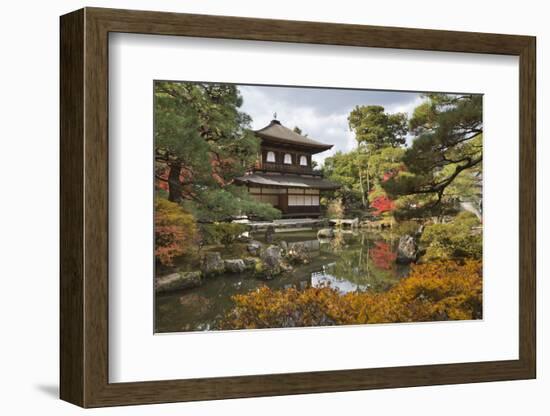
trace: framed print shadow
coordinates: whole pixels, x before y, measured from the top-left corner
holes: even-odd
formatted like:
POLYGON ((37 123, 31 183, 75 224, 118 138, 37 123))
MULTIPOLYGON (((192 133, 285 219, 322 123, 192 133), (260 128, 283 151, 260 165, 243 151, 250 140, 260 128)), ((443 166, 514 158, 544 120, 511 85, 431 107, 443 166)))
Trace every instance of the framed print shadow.
POLYGON ((536 378, 536 318, 535 37, 92 8, 86 8, 61 16, 61 143, 60 398, 83 407, 93 407, 527 379, 536 378))

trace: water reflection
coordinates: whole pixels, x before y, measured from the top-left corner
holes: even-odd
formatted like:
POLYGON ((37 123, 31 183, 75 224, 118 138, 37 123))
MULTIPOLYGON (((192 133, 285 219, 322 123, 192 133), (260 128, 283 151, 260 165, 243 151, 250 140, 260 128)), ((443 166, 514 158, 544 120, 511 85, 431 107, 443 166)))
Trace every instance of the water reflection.
POLYGON ((337 261, 323 265, 321 271, 312 275, 312 285, 327 284, 343 292, 362 290, 386 291, 398 281, 409 272, 409 266, 400 266, 395 263, 397 238, 390 234, 386 235, 359 233, 350 234, 342 233, 337 233, 334 239, 322 244, 320 250, 337 256, 337 261))
POLYGON ((311 278, 311 287, 322 287, 329 286, 335 289, 341 293, 345 293, 357 291, 363 291, 368 289, 368 284, 361 285, 339 278, 333 274, 330 273, 331 266, 335 266, 335 262, 326 266, 323 266, 323 270, 320 272, 316 272, 312 273, 311 278))
POLYGON ((310 252, 314 252, 319 250, 320 248, 320 240, 316 239, 312 240, 308 240, 300 241, 288 242, 288 247, 291 248, 297 245, 301 245, 307 250, 310 252))
POLYGON ((291 272, 270 281, 262 281, 246 275, 225 275, 205 280, 202 286, 182 292, 157 295, 156 310, 156 331, 163 332, 216 329, 216 325, 233 305, 231 297, 236 294, 245 294, 265 284, 275 290, 292 287, 302 290, 307 287, 331 286, 342 293, 357 291, 386 291, 409 272, 408 266, 395 265, 397 236, 361 232, 351 233, 336 233, 335 238, 328 240, 318 240, 314 231, 302 232, 276 234, 277 242, 285 241, 290 249, 297 244, 303 245, 309 253, 311 258, 309 264, 297 267, 291 272))

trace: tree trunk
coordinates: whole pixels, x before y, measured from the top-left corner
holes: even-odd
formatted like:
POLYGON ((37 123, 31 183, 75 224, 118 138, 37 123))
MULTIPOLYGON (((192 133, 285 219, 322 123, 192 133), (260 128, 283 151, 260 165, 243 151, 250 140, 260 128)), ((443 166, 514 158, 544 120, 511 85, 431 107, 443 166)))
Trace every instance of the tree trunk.
POLYGON ((367 183, 367 204, 368 202, 368 196, 370 193, 370 180, 368 172, 369 170, 369 165, 367 165, 367 173, 366 177, 367 183))
MULTIPOLYGON (((361 168, 359 171, 359 178, 361 194, 362 201, 362 205, 365 210, 367 207, 365 195, 365 192, 363 184, 363 171, 361 168)), ((367 176, 367 182, 368 180, 368 174, 367 176)))
POLYGON ((181 166, 180 164, 175 163, 169 165, 168 185, 169 191, 169 201, 175 202, 179 202, 181 198, 181 184, 180 180, 181 166))

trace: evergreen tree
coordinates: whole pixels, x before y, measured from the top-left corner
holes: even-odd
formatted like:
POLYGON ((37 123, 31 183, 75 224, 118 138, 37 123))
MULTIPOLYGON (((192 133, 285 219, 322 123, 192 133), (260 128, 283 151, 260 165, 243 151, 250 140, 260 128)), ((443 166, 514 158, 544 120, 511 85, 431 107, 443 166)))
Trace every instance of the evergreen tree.
POLYGON ((380 171, 380 165, 372 166, 371 159, 386 159, 387 153, 380 158, 380 153, 385 152, 389 149, 398 149, 405 144, 407 131, 407 116, 403 113, 392 114, 385 112, 384 107, 375 105, 356 106, 348 118, 349 127, 354 133, 358 146, 357 151, 358 177, 363 209, 369 208, 369 197, 376 183, 385 172, 380 171))
POLYGON ((216 220, 227 219, 236 215, 259 215, 269 218, 277 217, 280 213, 270 206, 252 200, 250 196, 237 186, 232 186, 232 182, 254 164, 259 151, 259 141, 250 129, 250 117, 245 113, 238 110, 242 104, 242 98, 236 86, 224 84, 191 83, 159 81, 155 83, 155 145, 156 177, 160 184, 167 183, 168 199, 174 202, 181 202, 201 220, 216 220))
POLYGON ((472 95, 427 94, 427 101, 416 108, 409 124, 410 132, 416 136, 411 145, 404 154, 403 161, 406 168, 384 183, 385 190, 395 197, 403 195, 411 207, 426 211, 426 215, 435 215, 451 208, 460 198, 479 194, 479 190, 482 161, 482 95, 472 95))
POLYGON ((396 113, 394 114, 386 113, 384 107, 373 105, 367 106, 356 106, 349 115, 348 120, 350 128, 354 133, 359 147, 365 146, 369 152, 376 151, 386 147, 399 147, 405 144, 407 131, 407 115, 404 113, 396 113))

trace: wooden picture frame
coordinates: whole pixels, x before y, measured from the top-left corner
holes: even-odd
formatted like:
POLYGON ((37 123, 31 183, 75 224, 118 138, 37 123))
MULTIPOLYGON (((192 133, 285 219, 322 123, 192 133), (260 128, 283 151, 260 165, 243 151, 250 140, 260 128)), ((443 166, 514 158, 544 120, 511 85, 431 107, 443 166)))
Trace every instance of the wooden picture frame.
POLYGON ((93 407, 310 393, 526 379, 536 377, 535 257, 536 249, 536 170, 535 132, 536 122, 535 37, 523 36, 428 30, 184 14, 92 8, 86 8, 61 16, 61 93, 61 144, 60 351, 60 395, 62 399, 83 407, 93 407), (515 360, 298 373, 123 383, 109 383, 108 372, 108 58, 108 35, 112 32, 320 44, 510 55, 519 56, 520 182, 518 191, 521 195, 519 233, 520 237, 519 298, 519 359, 515 360))

